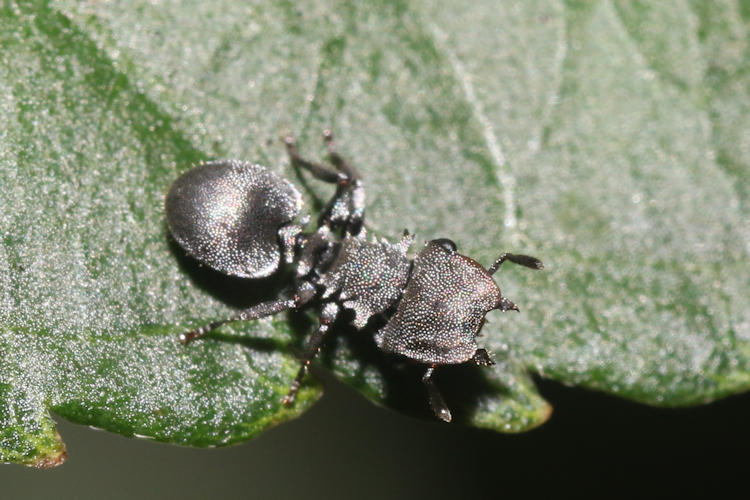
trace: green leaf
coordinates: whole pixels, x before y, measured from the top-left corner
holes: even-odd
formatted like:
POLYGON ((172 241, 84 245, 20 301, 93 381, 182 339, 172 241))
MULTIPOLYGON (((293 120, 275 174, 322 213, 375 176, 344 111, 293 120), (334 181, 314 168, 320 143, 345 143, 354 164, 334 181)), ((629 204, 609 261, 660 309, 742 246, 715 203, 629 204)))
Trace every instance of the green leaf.
MULTIPOLYGON (((291 170, 278 137, 288 130, 298 135, 304 155, 323 157, 319 133, 328 125, 336 132, 339 148, 361 171, 368 185, 368 228, 393 240, 406 227, 422 240, 448 236, 467 254, 487 265, 503 250, 540 256, 547 268, 542 273, 507 265, 496 276, 505 294, 521 307, 521 314, 491 313, 479 342, 495 354, 495 367, 458 366, 439 369, 437 382, 459 422, 515 433, 541 424, 551 412, 529 378, 531 373, 657 405, 695 405, 750 387, 750 79, 749 10, 744 3, 682 2, 679 6, 627 1, 483 1, 462 5, 426 1, 356 3, 228 2, 190 4, 42 2, 5 3, 0 18, 0 460, 43 466, 61 463, 65 452, 47 412, 123 434, 200 446, 234 443, 304 411, 321 393, 313 377, 307 377, 295 406, 286 409, 280 401, 297 369, 295 354, 313 325, 314 315, 296 314, 226 327, 217 335, 183 348, 177 334, 272 296, 284 285, 284 278, 241 282, 197 266, 167 237, 162 200, 171 182, 192 164, 216 157, 258 161, 302 187, 311 211, 326 201, 332 189, 291 170)), ((326 346, 319 361, 376 402, 429 418, 420 369, 382 356, 373 346, 370 333, 343 329, 326 346)))

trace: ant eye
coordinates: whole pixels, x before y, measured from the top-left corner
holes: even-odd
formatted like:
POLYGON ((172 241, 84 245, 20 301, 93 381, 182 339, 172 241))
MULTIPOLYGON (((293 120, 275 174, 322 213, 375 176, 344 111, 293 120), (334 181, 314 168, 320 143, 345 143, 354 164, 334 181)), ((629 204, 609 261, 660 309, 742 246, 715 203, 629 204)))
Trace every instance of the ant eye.
POLYGON ((444 238, 436 239, 431 241, 431 243, 439 245, 446 250, 450 252, 454 252, 457 251, 457 246, 452 240, 444 238))

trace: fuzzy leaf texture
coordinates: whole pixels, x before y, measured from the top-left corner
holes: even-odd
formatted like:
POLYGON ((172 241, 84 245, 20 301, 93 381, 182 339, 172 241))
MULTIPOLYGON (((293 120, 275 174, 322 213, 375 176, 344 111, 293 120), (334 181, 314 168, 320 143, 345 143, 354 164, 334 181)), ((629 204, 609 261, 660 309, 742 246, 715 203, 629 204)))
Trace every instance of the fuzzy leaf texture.
MULTIPOLYGON (((458 422, 515 433, 541 424, 551 412, 529 378, 531 373, 654 405, 692 405, 745 390, 750 383, 750 9, 747 2, 527 1, 482 0, 465 4, 430 1, 317 2, 255 1, 5 2, 0 16, 0 460, 50 468, 65 460, 65 448, 48 413, 122 434, 194 446, 227 444, 250 438, 271 425, 296 416, 319 397, 322 387, 309 375, 294 407, 280 404, 297 369, 296 353, 314 325, 314 314, 292 314, 226 327, 212 337, 183 348, 178 333, 273 296, 285 283, 285 275, 266 280, 233 280, 196 265, 167 237, 163 198, 173 179, 201 160, 231 158, 255 161, 291 180, 305 193, 307 211, 315 214, 332 188, 291 169, 278 136, 294 132, 305 156, 322 157, 321 130, 332 127, 342 153, 359 168, 368 186, 368 229, 394 241, 406 227, 421 241, 444 236, 455 240, 461 252, 489 265, 503 250, 534 255, 546 262, 542 273, 508 265, 495 275, 504 293, 521 307, 521 314, 492 312, 478 342, 492 352, 498 365, 449 367, 439 371, 437 380, 458 422)), ((418 369, 376 352, 370 334, 343 329, 327 343, 319 362, 376 402, 431 419, 418 369)))

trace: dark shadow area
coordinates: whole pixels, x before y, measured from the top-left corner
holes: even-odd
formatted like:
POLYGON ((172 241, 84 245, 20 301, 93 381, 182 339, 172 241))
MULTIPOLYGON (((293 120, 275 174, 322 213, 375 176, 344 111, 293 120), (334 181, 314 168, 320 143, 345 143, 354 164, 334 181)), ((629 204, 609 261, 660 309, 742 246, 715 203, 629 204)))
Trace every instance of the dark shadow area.
POLYGON ((746 482, 750 393, 702 406, 683 409, 658 409, 547 381, 538 382, 542 393, 556 409, 549 422, 534 431, 517 435, 507 435, 450 424, 408 418, 372 405, 353 390, 323 373, 327 393, 320 402, 300 418, 264 432, 253 441, 229 448, 209 449, 186 448, 122 437, 61 421, 59 428, 70 453, 68 462, 55 470, 41 471, 10 465, 0 466, 3 498, 128 498, 150 499, 165 498, 381 499, 532 498, 650 498, 666 494, 725 498, 732 487, 744 492, 746 482))
MULTIPOLYGON (((456 423, 444 424, 433 418, 408 421, 407 428, 421 426, 417 433, 423 441, 419 446, 422 461, 414 466, 416 481, 431 498, 471 497, 488 498, 511 497, 590 496, 598 498, 643 497, 665 493, 695 495, 704 490, 718 496, 732 485, 744 484, 748 463, 750 394, 742 394, 701 406, 685 408, 656 408, 585 389, 567 387, 557 382, 535 378, 538 388, 555 409, 551 419, 539 428, 525 433, 510 435, 462 426, 456 423), (430 443, 428 435, 438 440, 430 443)), ((325 375, 327 392, 351 391, 325 375)), ((405 449, 414 444, 401 433, 405 449)), ((423 393, 417 406, 428 404, 423 393)), ((390 425, 390 417, 383 416, 384 424, 390 425)))
MULTIPOLYGON (((324 345, 318 360, 321 366, 332 367, 340 346, 345 345, 353 354, 355 359, 362 364, 362 371, 367 367, 375 367, 384 377, 386 397, 384 405, 400 413, 413 417, 432 421, 437 420, 429 406, 427 390, 422 382, 427 366, 407 359, 403 357, 382 352, 376 345, 374 339, 375 331, 386 322, 382 318, 359 332, 344 319, 337 322, 331 336, 324 345)), ((452 413, 454 423, 461 423, 469 420, 480 399, 487 395, 502 394, 503 388, 489 381, 484 375, 486 370, 491 370, 496 368, 478 366, 470 361, 459 365, 446 365, 437 367, 433 378, 452 413)))
POLYGON ((655 408, 604 394, 564 386, 558 383, 536 379, 541 394, 554 406, 554 412, 548 423, 526 434, 503 437, 503 446, 513 455, 524 457, 538 468, 547 471, 544 482, 537 485, 540 490, 553 490, 556 483, 563 488, 575 483, 584 491, 603 496, 618 495, 634 487, 649 493, 664 492, 697 494, 698 488, 709 488, 717 495, 732 479, 732 469, 747 467, 747 447, 750 441, 746 418, 750 415, 750 395, 746 394, 729 398, 706 405, 689 408, 655 408))
POLYGON ((464 363, 466 364, 446 366, 437 371, 434 378, 453 414, 453 423, 461 425, 467 425, 474 413, 480 400, 486 397, 503 397, 509 393, 506 387, 500 386, 495 382, 490 382, 485 375, 490 371, 498 368, 494 366, 478 366, 472 363, 464 363))

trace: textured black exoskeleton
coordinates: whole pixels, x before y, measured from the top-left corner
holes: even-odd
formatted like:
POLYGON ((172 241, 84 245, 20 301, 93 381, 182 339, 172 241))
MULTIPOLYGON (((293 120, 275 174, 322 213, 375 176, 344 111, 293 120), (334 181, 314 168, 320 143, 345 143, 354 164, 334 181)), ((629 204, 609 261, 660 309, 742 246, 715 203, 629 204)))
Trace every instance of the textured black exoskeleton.
POLYGON ((363 227, 364 189, 357 171, 333 150, 331 133, 325 135, 333 168, 301 159, 291 136, 284 140, 292 163, 309 171, 314 177, 337 185, 336 192, 320 217, 315 231, 304 232, 305 221, 295 222, 302 208, 301 196, 293 185, 259 165, 233 160, 204 163, 187 172, 174 182, 165 200, 168 225, 176 241, 197 260, 228 275, 250 278, 266 277, 276 271, 283 261, 296 266, 296 279, 277 299, 257 304, 226 320, 214 322, 180 336, 186 344, 229 322, 251 320, 293 309, 299 309, 315 299, 320 306, 320 324, 307 342, 299 371, 283 403, 292 404, 302 380, 327 331, 343 308, 353 310, 353 324, 361 330, 374 315, 385 315, 387 323, 375 333, 375 342, 381 350, 400 355, 428 366, 423 377, 432 410, 441 420, 451 421, 451 414, 431 378, 436 366, 472 362, 483 366, 495 364, 485 349, 478 348, 475 341, 487 312, 494 309, 517 310, 516 305, 502 295, 492 276, 505 260, 540 270, 543 264, 533 257, 504 253, 488 269, 458 252, 455 244, 446 238, 429 241, 413 259, 406 255, 414 237, 406 233, 396 243, 368 238, 363 227))

